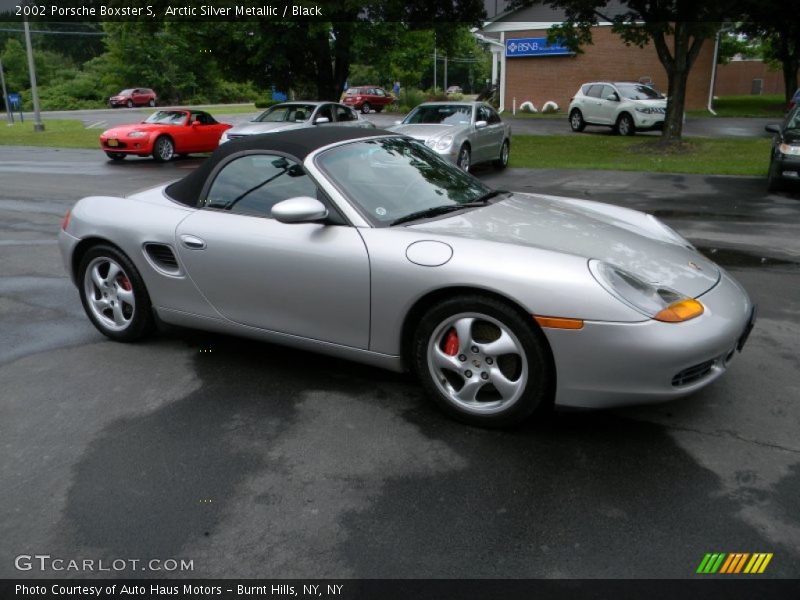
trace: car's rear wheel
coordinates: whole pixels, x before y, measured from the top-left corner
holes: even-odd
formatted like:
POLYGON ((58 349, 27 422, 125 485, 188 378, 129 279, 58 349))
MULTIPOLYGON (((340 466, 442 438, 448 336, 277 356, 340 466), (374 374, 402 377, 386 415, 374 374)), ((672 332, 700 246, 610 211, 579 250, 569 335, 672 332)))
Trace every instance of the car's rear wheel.
POLYGON ((443 411, 462 421, 479 426, 496 427, 509 426, 530 417, 538 408, 544 411, 552 406, 552 367, 546 340, 531 318, 526 319, 513 307, 497 299, 476 295, 449 298, 430 309, 421 320, 414 339, 413 358, 416 371, 424 387, 443 411))
POLYGON ((470 149, 468 145, 463 144, 460 149, 457 158, 456 165, 464 171, 469 172, 471 165, 471 154, 470 149))
POLYGON ((127 155, 124 153, 110 152, 106 152, 107 156, 112 160, 116 161, 120 161, 125 159, 127 155))
POLYGON ((361 112, 364 114, 368 114, 370 111, 370 105, 368 102, 364 102, 361 107, 361 112))
POLYGON ((626 113, 624 113, 619 116, 615 128, 617 134, 624 136, 633 136, 635 133, 635 125, 631 116, 626 113))
POLYGON ((508 140, 504 140, 503 145, 502 145, 499 158, 492 162, 496 169, 505 169, 508 164, 510 149, 510 145, 508 140))
POLYGON ((126 104, 126 105, 128 108, 132 108, 134 105, 132 101, 133 100, 128 100, 126 104))
POLYGON ((148 104, 150 107, 154 107, 155 105, 155 101, 154 99, 150 99, 148 103, 148 104))
POLYGON ((166 162, 172 159, 175 153, 174 143, 172 141, 168 136, 162 135, 154 142, 152 157, 158 162, 166 162))
POLYGON ((582 132, 585 128, 586 124, 583 117, 582 112, 576 108, 570 114, 569 120, 572 131, 577 132, 582 132))
POLYGON ((98 245, 87 251, 80 263, 78 274, 80 297, 86 314, 98 330, 109 338, 123 342, 130 342, 141 338, 153 329, 154 323, 150 298, 140 274, 128 257, 114 247, 106 245, 98 245))

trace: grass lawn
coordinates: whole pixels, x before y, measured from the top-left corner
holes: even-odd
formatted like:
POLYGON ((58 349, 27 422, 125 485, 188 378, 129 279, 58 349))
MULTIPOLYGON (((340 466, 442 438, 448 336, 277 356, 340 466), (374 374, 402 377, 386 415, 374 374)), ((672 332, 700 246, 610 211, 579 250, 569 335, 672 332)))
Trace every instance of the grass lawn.
POLYGON ((207 111, 212 114, 212 116, 219 114, 235 114, 260 113, 267 109, 260 109, 255 107, 255 104, 248 104, 244 105, 205 105, 191 106, 191 108, 207 111))
POLYGON ((27 120, 23 123, 17 122, 13 125, 8 125, 4 122, 0 122, 0 145, 38 146, 70 148, 88 148, 99 149, 99 137, 103 129, 85 129, 82 123, 76 120, 44 120, 45 132, 34 132, 32 120, 27 120))
POLYGON ((732 139, 686 138, 682 150, 664 153, 656 147, 660 139, 648 139, 640 136, 626 137, 592 134, 578 135, 535 136, 517 135, 512 138, 512 143, 509 166, 525 168, 568 168, 703 174, 762 176, 766 175, 769 159, 770 139, 732 139))
MULTIPOLYGON (((783 118, 786 110, 785 99, 783 95, 767 95, 755 96, 749 95, 747 96, 726 96, 717 98, 713 105, 717 117, 762 117, 766 118, 773 117, 779 120, 783 118)), ((687 115, 695 117, 714 117, 706 109, 697 111, 687 111, 687 115)))

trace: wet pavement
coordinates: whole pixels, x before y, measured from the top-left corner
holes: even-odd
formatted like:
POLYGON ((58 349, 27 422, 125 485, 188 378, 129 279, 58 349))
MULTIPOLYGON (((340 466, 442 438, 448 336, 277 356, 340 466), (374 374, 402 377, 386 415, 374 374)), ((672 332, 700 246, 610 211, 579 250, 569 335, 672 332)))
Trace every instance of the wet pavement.
POLYGON ((54 238, 64 212, 81 195, 128 192, 180 177, 202 162, 191 158, 162 165, 143 159, 110 164, 98 151, 4 148, 0 153, 0 576, 53 576, 59 573, 17 572, 12 559, 19 554, 45 553, 65 558, 183 558, 195 561, 191 576, 348 577, 692 577, 705 552, 774 552, 766 577, 797 577, 800 572, 800 365, 796 348, 800 333, 800 193, 767 195, 763 179, 608 172, 541 170, 477 171, 480 178, 497 187, 607 201, 656 214, 730 271, 760 305, 760 319, 743 353, 735 358, 727 375, 693 397, 667 404, 601 412, 568 412, 509 432, 483 431, 451 422, 432 407, 412 378, 299 351, 195 331, 170 330, 139 344, 110 343, 92 328, 62 267, 54 238))

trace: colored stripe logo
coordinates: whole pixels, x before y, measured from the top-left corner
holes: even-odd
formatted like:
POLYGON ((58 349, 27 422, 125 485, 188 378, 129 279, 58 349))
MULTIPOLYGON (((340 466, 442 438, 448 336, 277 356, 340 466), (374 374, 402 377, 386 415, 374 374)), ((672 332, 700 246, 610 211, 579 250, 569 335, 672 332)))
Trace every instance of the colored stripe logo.
POLYGON ((707 553, 704 557, 697 569, 696 573, 701 574, 714 574, 718 573, 723 574, 759 574, 764 573, 773 556, 773 553, 707 553))

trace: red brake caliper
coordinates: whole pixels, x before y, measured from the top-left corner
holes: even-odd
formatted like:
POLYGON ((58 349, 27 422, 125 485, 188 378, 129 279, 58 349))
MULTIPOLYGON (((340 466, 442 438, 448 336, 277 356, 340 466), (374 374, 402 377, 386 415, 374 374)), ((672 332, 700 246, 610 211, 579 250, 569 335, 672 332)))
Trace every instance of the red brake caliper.
POLYGON ((119 283, 122 288, 127 291, 131 291, 131 284, 128 278, 124 274, 120 276, 119 283))
POLYGON ((458 336, 454 328, 451 328, 447 333, 444 339, 444 346, 443 350, 446 355, 454 356, 458 353, 459 347, 459 343, 458 336))

